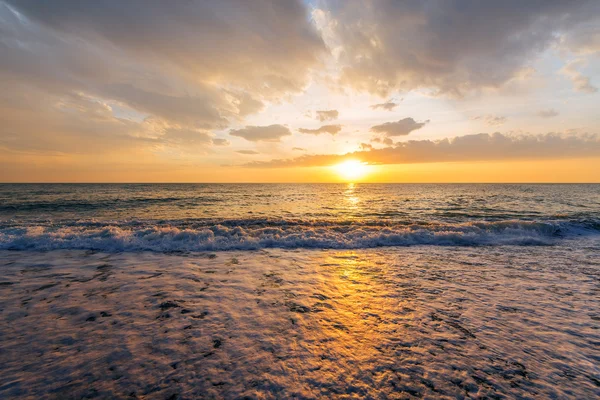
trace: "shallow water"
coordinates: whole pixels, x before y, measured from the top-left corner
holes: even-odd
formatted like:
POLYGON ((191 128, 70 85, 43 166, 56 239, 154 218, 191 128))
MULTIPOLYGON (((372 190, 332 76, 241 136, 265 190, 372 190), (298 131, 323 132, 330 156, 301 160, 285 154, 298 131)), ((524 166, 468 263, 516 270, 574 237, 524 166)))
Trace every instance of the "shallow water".
POLYGON ((592 398, 600 395, 600 248, 594 240, 571 246, 569 242, 553 246, 500 246, 466 247, 420 246, 354 250, 274 250, 173 254, 155 253, 108 253, 74 250, 44 252, 0 251, 0 398, 142 398, 149 399, 238 398, 406 398, 419 397, 452 398, 509 397, 532 398, 592 398))

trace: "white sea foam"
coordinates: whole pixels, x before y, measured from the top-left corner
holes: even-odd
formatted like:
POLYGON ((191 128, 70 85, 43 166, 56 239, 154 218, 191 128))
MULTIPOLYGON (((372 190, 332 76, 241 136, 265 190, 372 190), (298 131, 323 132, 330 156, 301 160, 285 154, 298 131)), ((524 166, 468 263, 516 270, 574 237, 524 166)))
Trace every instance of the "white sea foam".
POLYGON ((85 249, 111 252, 128 251, 155 251, 160 252, 191 251, 254 250, 268 248, 285 248, 354 249, 387 246, 434 245, 445 246, 512 245, 550 245, 566 238, 583 235, 598 234, 597 230, 579 224, 564 222, 506 221, 492 222, 476 222, 456 224, 416 224, 348 223, 317 221, 222 221, 218 223, 177 224, 172 222, 163 224, 134 222, 105 224, 92 222, 79 222, 75 224, 56 227, 46 226, 6 227, 0 230, 0 249, 23 250, 85 249))

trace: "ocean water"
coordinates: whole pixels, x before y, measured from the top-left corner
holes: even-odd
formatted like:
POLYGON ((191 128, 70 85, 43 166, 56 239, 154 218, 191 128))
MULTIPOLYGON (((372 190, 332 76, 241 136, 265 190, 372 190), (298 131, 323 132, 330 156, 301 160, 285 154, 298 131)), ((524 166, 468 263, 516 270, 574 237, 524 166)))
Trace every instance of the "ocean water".
POLYGON ((600 397, 600 185, 378 185, 374 184, 256 185, 5 185, 0 185, 0 399, 238 399, 304 399, 519 398, 588 399, 600 397))
POLYGON ((77 185, 63 184, 42 184, 16 185, 0 185, 0 249, 30 250, 79 249, 107 251, 200 251, 315 248, 322 249, 352 249, 415 245, 550 245, 576 238, 597 236, 600 232, 600 185, 444 184, 108 184, 77 185))

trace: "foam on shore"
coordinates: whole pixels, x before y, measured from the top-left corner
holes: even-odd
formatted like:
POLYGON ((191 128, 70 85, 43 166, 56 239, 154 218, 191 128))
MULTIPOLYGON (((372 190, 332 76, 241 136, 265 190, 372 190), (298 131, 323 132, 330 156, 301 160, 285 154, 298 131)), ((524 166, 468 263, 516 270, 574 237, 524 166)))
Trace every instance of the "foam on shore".
POLYGON ((372 221, 351 222, 345 221, 281 220, 258 220, 188 221, 151 221, 105 222, 83 221, 60 225, 46 224, 23 226, 13 225, 0 228, 0 249, 17 250, 36 250, 81 249, 111 252, 132 251, 154 251, 158 252, 197 251, 255 250, 269 248, 361 249, 388 246, 432 245, 437 246, 551 245, 561 240, 583 236, 596 236, 600 234, 597 223, 565 221, 523 221, 515 220, 488 222, 417 224, 403 224, 372 221))

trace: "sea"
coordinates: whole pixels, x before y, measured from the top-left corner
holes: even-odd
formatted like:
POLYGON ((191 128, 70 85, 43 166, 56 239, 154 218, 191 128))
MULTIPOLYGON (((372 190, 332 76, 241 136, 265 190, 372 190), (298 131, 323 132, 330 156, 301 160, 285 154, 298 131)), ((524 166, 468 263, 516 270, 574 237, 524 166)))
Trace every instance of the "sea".
POLYGON ((0 184, 0 399, 300 399, 523 398, 583 399, 600 398, 600 184, 342 184, 0 184))
POLYGON ((353 249, 421 245, 441 246, 558 245, 562 242, 597 237, 600 233, 600 185, 594 184, 227 184, 0 184, 0 249, 19 250, 81 249, 112 252, 131 251, 148 251, 165 252, 188 251, 254 250, 271 248, 294 249, 353 249))

